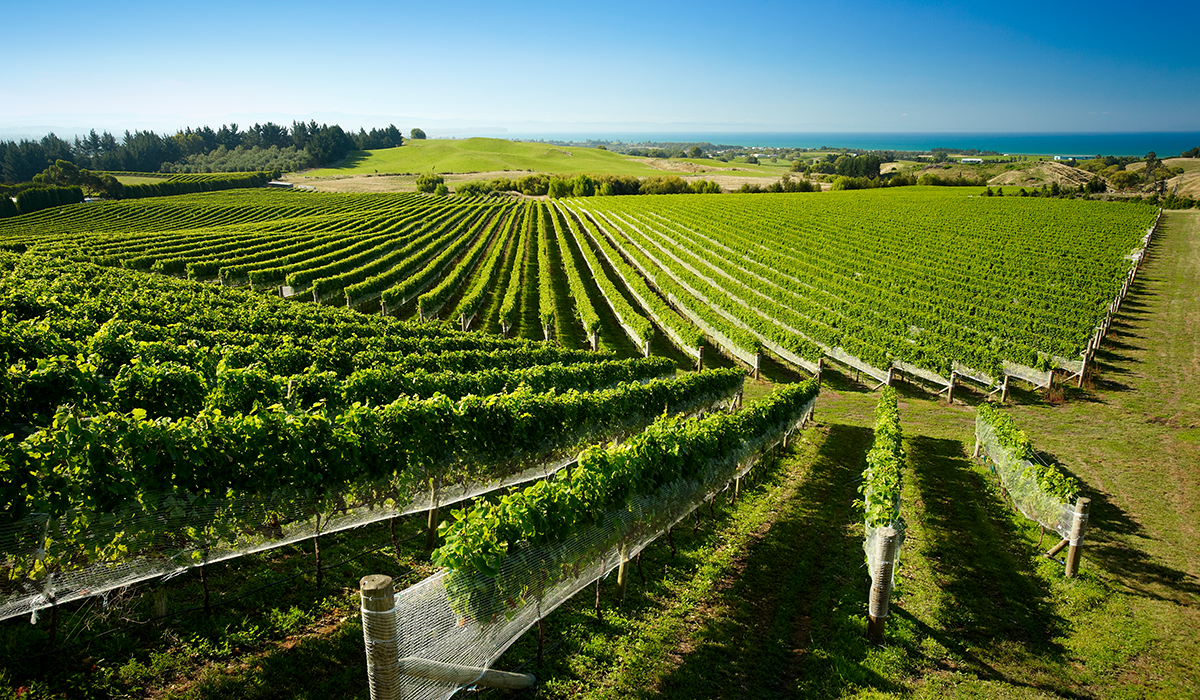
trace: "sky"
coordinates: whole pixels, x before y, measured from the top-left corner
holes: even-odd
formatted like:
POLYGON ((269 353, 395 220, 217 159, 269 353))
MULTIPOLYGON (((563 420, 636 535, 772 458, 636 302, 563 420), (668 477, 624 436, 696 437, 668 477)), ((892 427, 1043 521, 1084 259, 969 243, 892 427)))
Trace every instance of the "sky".
POLYGON ((432 135, 503 130, 518 132, 905 132, 1077 132, 1200 131, 1200 56, 1190 35, 1200 23, 1200 3, 1008 2, 969 3, 899 2, 521 2, 255 2, 116 2, 11 3, 5 10, 6 26, 32 31, 6 31, 0 58, 9 69, 0 85, 0 128, 56 125, 167 131, 187 125, 310 118, 350 126, 421 126, 432 135))

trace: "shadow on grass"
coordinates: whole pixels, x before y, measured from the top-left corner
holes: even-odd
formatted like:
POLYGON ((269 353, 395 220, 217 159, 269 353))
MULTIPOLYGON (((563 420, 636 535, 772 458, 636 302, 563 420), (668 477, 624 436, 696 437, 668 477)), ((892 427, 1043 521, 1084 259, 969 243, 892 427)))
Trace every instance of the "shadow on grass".
POLYGON ((641 697, 779 698, 796 696, 837 697, 851 687, 897 692, 903 689, 862 664, 869 650, 860 625, 868 583, 863 567, 860 529, 852 526, 860 517, 853 505, 859 472, 873 435, 867 428, 833 424, 813 461, 810 473, 768 530, 745 554, 736 575, 717 598, 696 614, 705 620, 676 651, 684 659, 659 685, 658 691, 646 691, 641 697))
POLYGON ((1121 580, 1130 591, 1142 597, 1173 602, 1181 605, 1192 606, 1200 602, 1200 579, 1184 571, 1170 567, 1154 560, 1149 553, 1127 541, 1129 537, 1147 540, 1152 538, 1138 522, 1134 520, 1104 493, 1097 490, 1075 475, 1083 486, 1082 492, 1091 499, 1089 528, 1085 535, 1084 556, 1121 580))
MULTIPOLYGON (((991 495, 985 476, 974 469, 960 442, 919 436, 907 441, 910 461, 923 504, 924 557, 928 559, 942 597, 940 626, 951 636, 959 638, 968 647, 985 648, 994 641, 1016 641, 1034 654, 1060 655, 1064 651, 1054 639, 1060 635, 1065 623, 1053 610, 1045 582, 1037 576, 1033 549, 1015 526, 1007 504, 991 495)), ((984 678, 996 671, 981 662, 978 672, 984 678)))

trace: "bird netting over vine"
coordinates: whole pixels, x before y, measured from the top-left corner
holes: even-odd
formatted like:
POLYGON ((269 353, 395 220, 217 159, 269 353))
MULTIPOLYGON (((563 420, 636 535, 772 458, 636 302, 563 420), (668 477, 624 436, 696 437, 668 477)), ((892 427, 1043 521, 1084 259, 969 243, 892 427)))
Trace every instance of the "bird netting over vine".
MULTIPOLYGON (((680 476, 649 492, 632 494, 615 507, 585 516, 588 523, 559 538, 538 536, 499 546, 500 552, 463 552, 462 560, 480 563, 443 571, 395 595, 395 611, 380 613, 364 610, 364 627, 388 639, 391 622, 371 617, 395 615, 397 659, 376 660, 368 673, 387 675, 401 684, 400 698, 447 698, 471 680, 463 678, 462 669, 484 671, 526 630, 581 589, 614 570, 750 468, 756 460, 803 423, 811 411, 816 394, 815 381, 786 390, 736 414, 688 420, 667 417, 624 445, 582 454, 579 466, 559 473, 552 482, 575 480, 568 488, 585 494, 596 486, 588 463, 662 463, 664 455, 681 465, 680 476), (458 669, 458 673, 437 674, 438 669, 458 669)), ((535 502, 551 490, 532 487, 524 492, 526 503, 506 511, 525 522, 516 524, 528 532, 542 532, 548 510, 535 502)), ((456 513, 457 527, 488 515, 469 511, 456 513)), ((505 509, 504 502, 483 509, 505 509)), ((454 547, 451 536, 442 549, 454 547)))
POLYGON ((1080 489, 1079 483, 1053 465, 1044 463, 1033 449, 1029 440, 1016 426, 1010 416, 990 404, 982 404, 978 410, 976 420, 976 438, 981 453, 994 470, 1013 504, 1024 516, 1059 534, 1064 539, 1069 538, 1075 510, 1074 501, 1080 489))
POLYGON ((906 531, 906 525, 901 515, 902 470, 905 459, 896 390, 892 387, 884 387, 877 402, 873 444, 867 455, 861 490, 864 512, 864 549, 871 579, 875 580, 880 566, 886 562, 880 560, 879 539, 881 529, 894 528, 898 539, 891 559, 893 582, 906 531))
MULTIPOLYGON (((43 512, 0 523, 0 620, 61 603, 100 594, 141 581, 172 575, 193 567, 286 545, 320 535, 463 501, 488 492, 548 476, 574 462, 579 451, 590 445, 634 436, 663 413, 697 414, 723 410, 737 401, 744 375, 737 371, 721 370, 709 373, 683 375, 680 385, 665 389, 667 401, 619 411, 619 420, 582 422, 566 434, 553 434, 535 450, 499 451, 489 460, 486 451, 476 451, 436 462, 423 462, 401 455, 394 460, 402 465, 382 478, 350 480, 347 486, 326 490, 288 488, 285 484, 267 491, 201 495, 180 491, 131 493, 114 508, 67 507, 54 518, 43 512)), ((317 446, 309 445, 309 454, 319 454, 317 446)), ((281 416, 281 424, 293 417, 281 416)))

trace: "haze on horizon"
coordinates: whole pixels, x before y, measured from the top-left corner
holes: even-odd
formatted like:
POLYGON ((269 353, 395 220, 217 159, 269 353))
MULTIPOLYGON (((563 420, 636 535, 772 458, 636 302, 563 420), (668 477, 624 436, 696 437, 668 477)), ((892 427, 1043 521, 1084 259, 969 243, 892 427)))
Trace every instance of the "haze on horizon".
MULTIPOLYGON (((217 125, 231 117, 282 122, 313 116, 352 127, 382 125, 380 118, 444 133, 486 126, 517 132, 639 131, 1062 132, 1200 131, 1200 57, 1180 31, 1196 26, 1200 11, 1195 3, 1172 3, 1152 13, 1114 3, 985 3, 973 8, 929 2, 799 3, 610 3, 575 7, 566 3, 362 3, 336 5, 303 1, 284 5, 214 1, 203 5, 120 2, 99 5, 72 0, 55 5, 54 32, 11 32, 0 54, 14 70, 0 87, 0 126, 70 125, 166 131, 188 125, 217 125)), ((8 8, 9 27, 46 26, 45 6, 25 2, 8 8)))

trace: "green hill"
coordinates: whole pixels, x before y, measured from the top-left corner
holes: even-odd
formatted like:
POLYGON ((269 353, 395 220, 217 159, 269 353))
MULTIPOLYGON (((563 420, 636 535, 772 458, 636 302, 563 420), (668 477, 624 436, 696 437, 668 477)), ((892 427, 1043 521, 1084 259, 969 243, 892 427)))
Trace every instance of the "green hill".
MULTIPOLYGON (((488 138, 472 138, 460 140, 408 140, 403 147, 353 152, 338 166, 306 172, 307 177, 328 177, 341 175, 421 173, 425 172, 448 173, 511 171, 527 171, 564 174, 576 173, 651 176, 664 174, 664 170, 651 165, 650 159, 630 156, 593 148, 556 146, 543 143, 520 142, 488 138)), ((736 168, 777 175, 781 168, 764 168, 738 163, 736 168)), ((736 165, 709 161, 689 161, 702 164, 707 168, 730 167, 736 165)), ((739 173, 752 176, 755 172, 739 173)))

